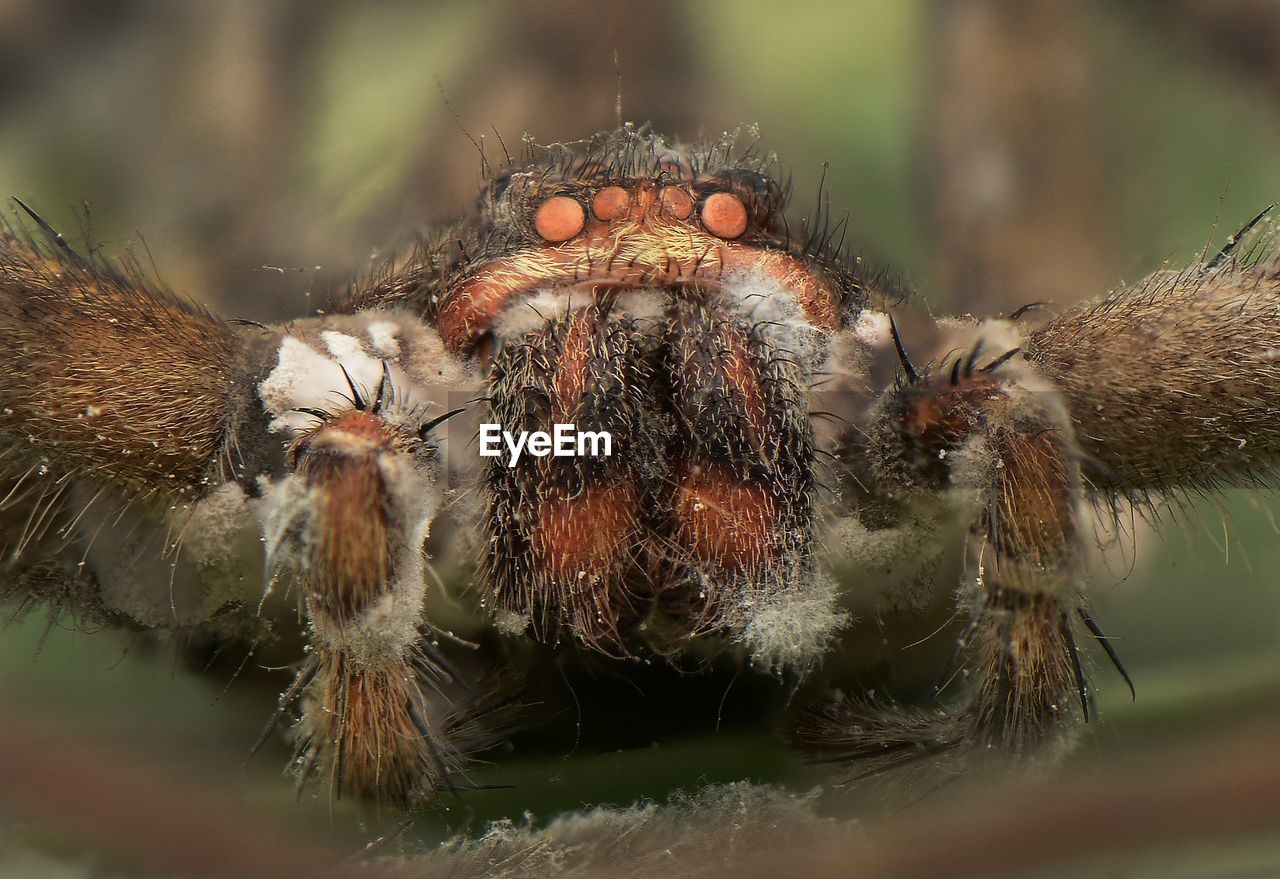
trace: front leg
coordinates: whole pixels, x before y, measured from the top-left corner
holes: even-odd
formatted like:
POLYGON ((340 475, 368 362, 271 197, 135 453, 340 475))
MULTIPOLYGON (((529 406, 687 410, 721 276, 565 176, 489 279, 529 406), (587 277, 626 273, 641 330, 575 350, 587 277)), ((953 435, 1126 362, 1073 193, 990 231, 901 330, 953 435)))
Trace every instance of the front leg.
POLYGON ((309 624, 310 652, 269 728, 274 728, 297 703, 300 775, 323 772, 338 793, 406 805, 450 786, 464 753, 491 740, 478 715, 487 710, 437 647, 426 639, 424 539, 444 500, 446 479, 436 427, 449 396, 469 396, 470 372, 445 353, 437 335, 410 312, 373 310, 357 315, 320 315, 273 327, 223 321, 98 258, 81 258, 59 236, 47 247, 0 223, 0 362, 8 368, 0 392, 0 571, 0 599, 15 598, 21 611, 47 604, 76 611, 79 619, 153 631, 267 643, 276 630, 261 590, 270 591, 276 567, 293 574, 309 624))
MULTIPOLYGON (((55 613, 67 608, 92 621, 170 630, 209 620, 238 595, 238 564, 228 557, 232 516, 221 514, 256 491, 256 478, 279 457, 255 398, 255 384, 270 362, 270 335, 225 321, 144 279, 133 267, 111 264, 95 254, 82 257, 46 225, 51 242, 42 245, 22 229, 0 220, 0 413, 0 598, 15 597, 23 610, 49 606, 55 613), (188 580, 198 570, 217 585, 190 589, 188 580)), ((240 631, 253 623, 222 614, 219 624, 240 631)))
POLYGON ((849 456, 860 460, 864 482, 874 485, 882 501, 905 507, 946 506, 971 522, 968 563, 957 601, 966 622, 956 646, 955 663, 967 662, 972 683, 959 703, 941 711, 884 710, 849 702, 827 708, 799 733, 800 746, 825 758, 867 759, 894 762, 950 752, 966 767, 993 755, 1011 755, 1020 762, 1055 751, 1054 746, 1069 742, 1080 720, 1089 718, 1089 694, 1075 628, 1088 619, 1081 590, 1089 560, 1080 454, 1067 410, 1053 387, 997 350, 986 357, 975 347, 939 371, 922 376, 907 362, 906 377, 885 394, 849 456))
POLYGON ((425 578, 423 544, 441 500, 434 429, 456 412, 428 419, 421 408, 404 403, 385 364, 381 384, 368 398, 354 381, 350 384, 351 404, 331 411, 309 410, 314 422, 290 443, 286 474, 270 491, 265 509, 264 530, 270 562, 290 569, 296 576, 310 625, 311 651, 263 738, 297 700, 302 708, 297 731, 300 784, 316 771, 328 778, 336 794, 407 805, 452 785, 451 774, 459 768, 463 749, 456 734, 466 712, 456 710, 455 698, 469 696, 469 686, 420 631, 424 617, 425 578))
POLYGON ((1118 499, 1145 505, 1187 489, 1200 492, 1272 478, 1280 456, 1280 268, 1272 240, 1253 232, 1256 220, 1209 263, 1155 275, 1094 302, 1082 304, 1024 333, 997 321, 977 328, 988 340, 1002 334, 1008 342, 984 368, 972 353, 941 373, 919 377, 895 335, 907 379, 884 395, 867 431, 843 450, 852 467, 860 461, 870 484, 897 503, 941 493, 970 506, 978 552, 961 603, 971 618, 960 645, 977 667, 977 681, 963 709, 934 716, 878 713, 861 706, 829 711, 808 743, 827 756, 896 756, 952 750, 974 754, 992 746, 1020 757, 1036 753, 1035 746, 1064 740, 1074 717, 1087 718, 1089 697, 1074 628, 1082 624, 1115 662, 1115 655, 1081 603, 1080 590, 1089 547, 1081 533, 1087 506, 1113 510, 1118 499))
POLYGON ((1078 456, 1065 415, 1053 396, 1043 396, 1016 384, 1008 384, 987 401, 986 410, 974 416, 981 429, 956 452, 973 456, 951 475, 955 482, 974 485, 980 506, 974 537, 980 548, 968 603, 970 635, 958 648, 969 648, 977 669, 971 733, 975 743, 1023 758, 1040 745, 1063 739, 1078 717, 1088 719, 1088 692, 1073 629, 1076 608, 1083 608, 1079 586, 1088 560, 1081 532, 1082 517, 1078 456))
POLYGON ((974 745, 1024 757, 1043 744, 1062 740, 1078 718, 1088 717, 1087 687, 1072 627, 1088 555, 1081 528, 1084 517, 1079 454, 1066 410, 1052 388, 1014 370, 974 370, 975 353, 949 371, 901 386, 882 406, 880 418, 886 448, 908 450, 880 462, 886 478, 917 489, 954 492, 960 504, 977 504, 973 527, 974 559, 960 600, 970 619, 961 643, 973 660, 977 683, 963 714, 962 736, 974 745))

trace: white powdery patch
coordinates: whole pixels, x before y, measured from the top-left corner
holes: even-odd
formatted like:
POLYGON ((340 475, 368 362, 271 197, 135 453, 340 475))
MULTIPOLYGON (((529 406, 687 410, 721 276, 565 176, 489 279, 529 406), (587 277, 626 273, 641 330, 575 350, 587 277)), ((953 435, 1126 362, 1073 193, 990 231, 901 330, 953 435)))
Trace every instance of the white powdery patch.
POLYGON ((985 503, 989 495, 995 468, 1003 466, 987 436, 977 435, 970 437, 947 456, 950 469, 950 490, 943 494, 955 507, 956 515, 968 515, 970 506, 985 503))
MULTIPOLYGON (((262 492, 261 523, 267 568, 272 569, 285 566, 301 572, 306 570, 313 538, 309 531, 312 511, 316 506, 318 491, 307 486, 301 478, 290 476, 275 483, 263 476, 258 482, 262 492)), ((264 579, 269 590, 275 578, 267 575, 264 579)))
POLYGON ((820 661, 836 635, 850 620, 849 615, 840 608, 838 588, 834 580, 825 574, 815 572, 803 577, 796 585, 758 593, 744 602, 740 609, 742 632, 738 640, 748 649, 753 665, 772 672, 791 670, 804 674, 820 661))
POLYGON ((500 634, 517 637, 525 635, 532 624, 532 617, 505 610, 498 610, 493 613, 493 623, 495 628, 500 634))
POLYGON ((258 386, 259 396, 272 419, 271 430, 296 432, 315 423, 313 417, 293 410, 304 407, 329 411, 345 409, 351 404, 351 391, 343 372, 344 367, 366 399, 375 396, 382 382, 384 362, 391 375, 399 408, 425 407, 429 410, 450 407, 452 393, 469 400, 478 386, 474 369, 446 351, 437 331, 411 313, 398 311, 376 311, 355 315, 333 315, 293 322, 281 339, 276 366, 258 386))
POLYGON ((184 535, 184 545, 187 551, 201 558, 212 558, 225 552, 227 547, 244 529, 256 502, 248 497, 238 483, 231 481, 219 485, 191 506, 188 519, 184 520, 181 531, 184 535))
POLYGON ((324 330, 319 335, 332 357, 340 361, 352 361, 352 365, 347 366, 348 371, 360 368, 366 361, 371 364, 379 362, 365 352, 363 343, 355 336, 333 330, 324 330))
POLYGON ((724 785, 710 785, 690 793, 675 792, 662 806, 646 801, 623 808, 608 806, 559 815, 543 828, 528 813, 520 823, 507 818, 489 824, 478 838, 460 834, 428 853, 405 861, 415 875, 447 875, 455 879, 530 879, 534 877, 577 877, 595 875, 625 877, 660 876, 670 879, 750 873, 762 857, 775 856, 781 851, 804 853, 862 840, 863 830, 851 823, 820 815, 818 790, 799 795, 778 788, 740 782, 724 785))
POLYGON ((920 550, 930 548, 930 542, 919 542, 935 533, 937 521, 911 518, 892 527, 871 530, 855 517, 847 517, 834 521, 829 527, 829 538, 826 542, 835 564, 847 559, 856 560, 857 564, 878 573, 888 572, 904 561, 914 567, 924 555, 920 550))
POLYGON ((977 335, 982 341, 985 349, 993 357, 1023 345, 1024 339, 1022 328, 1013 322, 1003 319, 989 319, 980 323, 977 329, 977 335))
MULTIPOLYGON (((853 420, 862 416, 861 410, 881 389, 871 385, 871 360, 876 347, 867 341, 867 333, 859 332, 859 326, 866 328, 861 317, 855 325, 834 335, 828 343, 825 358, 815 372, 825 377, 817 393, 825 396, 819 408, 836 412, 846 419, 853 420)), ((840 428, 839 423, 831 420, 814 422, 815 431, 819 437, 837 432, 840 428)))
MULTIPOLYGON (((297 431, 315 423, 315 417, 294 410, 305 407, 326 410, 340 409, 350 405, 351 392, 343 371, 344 367, 363 394, 374 395, 382 380, 382 361, 369 356, 355 337, 332 331, 320 333, 332 356, 326 356, 305 342, 291 336, 283 337, 279 350, 277 366, 258 386, 258 393, 266 409, 273 417, 270 427, 275 431, 297 431)), ((398 366, 388 363, 394 382, 401 387, 408 384, 407 376, 398 366)))
MULTIPOLYGON (((396 312, 392 313, 374 313, 378 318, 369 324, 371 334, 373 327, 383 323, 393 323, 399 327, 397 341, 400 351, 398 362, 415 385, 415 394, 420 393, 440 405, 446 405, 445 393, 449 390, 461 391, 468 389, 479 391, 482 379, 473 365, 456 357, 447 351, 438 331, 415 316, 396 312)), ((467 393, 468 400, 475 393, 467 393)), ((420 403, 423 398, 414 396, 420 403)))
MULTIPOLYGON (((978 367, 1015 348, 1022 346, 1024 340, 1023 329, 1017 324, 1005 319, 992 319, 979 321, 970 317, 937 318, 936 325, 942 333, 939 343, 940 350, 970 351, 980 342, 983 354, 978 361, 978 367)), ((1001 368, 1002 374, 1021 369, 1025 362, 1016 357, 1001 368)))
POLYGON ((500 338, 517 339, 544 328, 553 321, 562 318, 575 308, 584 307, 592 302, 592 295, 583 291, 552 288, 540 291, 519 300, 505 309, 494 323, 494 331, 500 338))
POLYGON ((315 421, 313 417, 294 411, 297 407, 306 406, 327 409, 338 402, 334 391, 346 382, 337 364, 302 341, 291 337, 284 337, 279 348, 277 367, 258 385, 258 393, 266 409, 273 417, 270 427, 273 431, 298 431, 315 421))
POLYGON ((726 272, 721 279, 722 295, 749 323, 758 326, 760 332, 776 349, 790 353, 812 370, 822 361, 829 343, 830 335, 812 324, 795 298, 794 292, 769 274, 747 269, 726 272))
POLYGON ((392 359, 398 358, 401 353, 401 348, 399 338, 400 329, 398 325, 389 321, 373 321, 366 327, 365 332, 374 351, 385 358, 392 359))
POLYGON ((84 562, 95 575, 103 604, 147 627, 161 629, 208 623, 226 605, 249 603, 260 586, 253 565, 244 563, 262 552, 255 523, 254 504, 234 482, 218 486, 199 501, 159 510, 140 504, 122 508, 107 502, 90 505, 81 515, 78 529, 88 540, 84 562))
MULTIPOLYGON (((504 339, 517 339, 546 328, 550 323, 591 304, 595 300, 592 294, 581 289, 552 288, 540 291, 516 303, 505 310, 494 325, 495 333, 504 339)), ((670 291, 664 288, 642 288, 618 294, 611 315, 628 317, 644 323, 655 323, 661 320, 671 300, 670 291)))
POLYGON ((182 536, 181 552, 184 560, 196 568, 201 593, 205 596, 205 604, 212 610, 228 602, 251 600, 262 586, 257 574, 261 567, 262 546, 255 523, 259 501, 248 497, 238 483, 227 482, 212 491, 193 505, 186 517, 177 516, 173 526, 182 536))
POLYGON ((911 505, 899 522, 890 527, 869 529, 854 516, 840 518, 828 523, 822 544, 826 547, 824 563, 843 582, 857 584, 844 601, 858 613, 873 612, 886 608, 913 611, 923 610, 932 599, 939 570, 949 556, 959 557, 967 539, 966 518, 956 516, 942 502, 929 501, 911 505))
POLYGON ((853 328, 855 335, 867 345, 876 348, 886 347, 891 341, 892 336, 890 319, 887 313, 864 309, 860 314, 853 328))
POLYGON ((630 291, 620 294, 617 300, 617 311, 644 323, 656 323, 664 319, 666 309, 671 301, 670 291, 664 288, 654 288, 630 291))

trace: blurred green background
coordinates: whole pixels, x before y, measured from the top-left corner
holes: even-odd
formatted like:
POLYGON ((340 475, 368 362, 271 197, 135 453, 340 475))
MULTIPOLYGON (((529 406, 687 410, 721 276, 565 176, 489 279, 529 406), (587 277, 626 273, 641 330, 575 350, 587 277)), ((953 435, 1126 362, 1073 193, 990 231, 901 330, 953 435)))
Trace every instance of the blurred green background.
MULTIPOLYGON (((575 138, 614 124, 619 81, 623 115, 686 138, 754 123, 793 175, 795 215, 812 209, 823 174, 832 208, 850 213, 850 239, 867 260, 890 265, 918 294, 919 311, 997 313, 1033 300, 1068 302, 1197 258, 1280 194, 1280 4, 1269 0, 1079 3, 1062 0, 924 2, 716 0, 631 4, 582 0, 424 3, 341 0, 207 3, 154 0, 0 0, 0 193, 19 195, 65 231, 88 230, 105 253, 136 253, 170 286, 230 316, 268 321, 304 314, 418 226, 460 212, 482 178, 474 137, 497 159, 527 132, 542 142, 575 138)), ((1115 553, 1095 584, 1097 612, 1138 685, 1137 705, 1104 663, 1095 663, 1103 710, 1076 764, 1087 766, 1097 750, 1140 749, 1280 707, 1280 540, 1270 491, 1188 500, 1157 534, 1139 522, 1136 553, 1115 553)), ((31 714, 117 744, 192 778, 220 779, 273 821, 322 832, 351 851, 398 822, 329 802, 317 786, 295 801, 278 743, 241 768, 273 699, 253 674, 237 682, 193 672, 167 652, 115 633, 80 634, 34 616, 10 626, 0 638, 0 696, 7 711, 31 714)), ((683 737, 646 750, 509 761, 476 777, 518 787, 474 794, 414 826, 415 842, 531 810, 539 820, 587 803, 624 803, 710 780, 817 781, 764 732, 736 729, 717 737, 683 737)), ((119 869, 54 827, 0 827, 0 876, 84 875, 119 869)))

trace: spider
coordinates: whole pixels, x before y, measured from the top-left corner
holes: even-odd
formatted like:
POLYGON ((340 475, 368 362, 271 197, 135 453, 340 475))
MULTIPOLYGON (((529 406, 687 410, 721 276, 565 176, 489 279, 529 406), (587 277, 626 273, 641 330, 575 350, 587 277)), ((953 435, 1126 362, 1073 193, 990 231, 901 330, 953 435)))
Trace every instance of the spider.
POLYGON ((1211 489, 1267 476, 1280 449, 1280 358, 1276 358, 1280 274, 1253 222, 1212 259, 1062 311, 1023 309, 1003 317, 944 321, 905 340, 894 315, 896 287, 845 254, 829 222, 788 223, 776 159, 734 133, 687 148, 629 124, 578 143, 524 147, 487 178, 474 212, 389 260, 327 311, 275 326, 223 320, 162 290, 134 266, 80 253, 30 209, 0 237, 0 427, 5 437, 6 596, 23 611, 48 604, 87 623, 251 641, 275 633, 268 603, 291 595, 305 617, 307 645, 264 737, 289 720, 301 780, 320 774, 340 793, 408 807, 455 787, 470 755, 500 740, 519 689, 484 683, 443 619, 461 609, 500 637, 628 660, 736 655, 776 677, 810 675, 839 641, 860 636, 841 596, 867 588, 910 588, 912 574, 877 585, 846 571, 876 553, 916 560, 955 540, 967 548, 955 602, 964 620, 943 678, 964 666, 968 683, 918 710, 856 697, 821 701, 801 712, 790 738, 813 757, 894 764, 926 759, 966 768, 1053 760, 1091 713, 1081 636, 1090 637, 1124 671, 1087 607, 1094 524, 1178 490, 1211 489), (473 534, 471 557, 442 559, 469 572, 446 614, 430 595, 433 526, 473 534), (609 442, 563 444, 562 429, 609 442), (507 440, 490 455, 478 435, 507 440))

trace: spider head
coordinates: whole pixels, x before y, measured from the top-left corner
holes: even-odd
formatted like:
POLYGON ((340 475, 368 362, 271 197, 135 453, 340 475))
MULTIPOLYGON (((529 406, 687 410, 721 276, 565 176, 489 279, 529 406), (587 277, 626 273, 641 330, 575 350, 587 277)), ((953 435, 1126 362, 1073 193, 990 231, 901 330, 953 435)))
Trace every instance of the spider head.
POLYGON ((835 335, 863 298, 851 275, 805 234, 792 241, 784 215, 785 191, 773 174, 773 157, 739 150, 732 136, 692 148, 674 148, 647 130, 624 127, 581 144, 530 148, 525 159, 490 179, 459 258, 432 284, 428 312, 445 348, 458 359, 487 362, 488 421, 515 435, 533 436, 564 427, 611 436, 616 456, 569 455, 486 462, 483 480, 487 514, 482 571, 487 605, 501 628, 556 642, 566 634, 594 648, 622 655, 649 649, 673 653, 709 632, 739 640, 764 666, 805 665, 842 621, 813 562, 813 442, 806 395, 835 335), (770 615, 818 620, 782 648, 760 635, 770 615))
MULTIPOLYGON (((769 172, 773 160, 748 154, 734 158, 729 140, 701 149, 675 150, 655 136, 625 128, 551 160, 534 155, 529 165, 508 169, 491 180, 482 197, 480 245, 444 288, 434 315, 447 347, 460 356, 486 353, 495 334, 502 337, 504 319, 524 311, 512 307, 542 295, 583 304, 613 291, 649 291, 656 305, 673 298, 718 299, 725 287, 745 278, 774 287, 796 307, 799 318, 825 330, 838 329, 844 304, 843 284, 827 275, 827 267, 800 243, 793 243, 784 217, 785 191, 769 172)), ((513 334, 524 334, 523 323, 513 334)))

